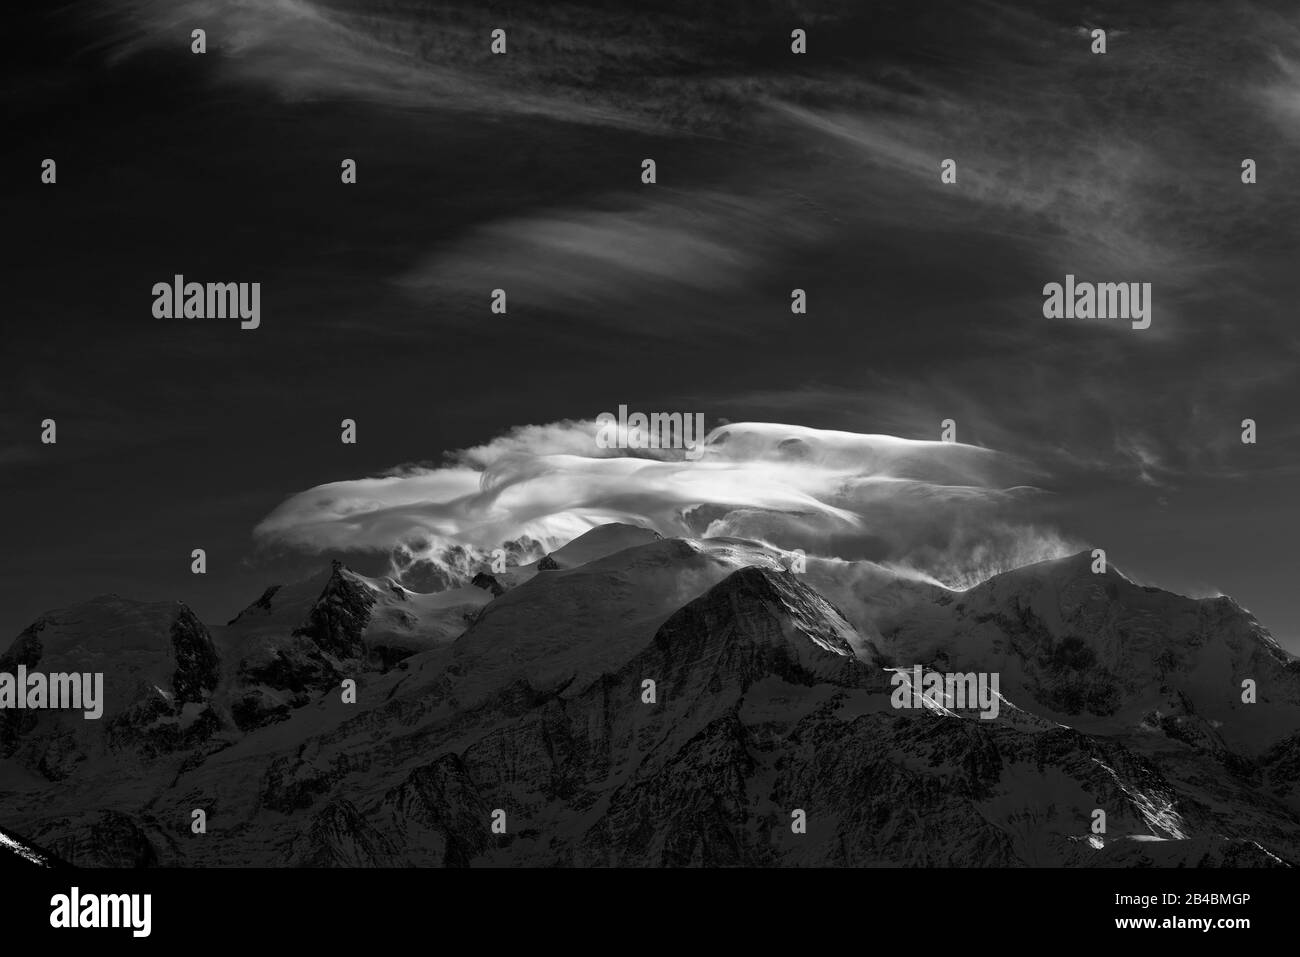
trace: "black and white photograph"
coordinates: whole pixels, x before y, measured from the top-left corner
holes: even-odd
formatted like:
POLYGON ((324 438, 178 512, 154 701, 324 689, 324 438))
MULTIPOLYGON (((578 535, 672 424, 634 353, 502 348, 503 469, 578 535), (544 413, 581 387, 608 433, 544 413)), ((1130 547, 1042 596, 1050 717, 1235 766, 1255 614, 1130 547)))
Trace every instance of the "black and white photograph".
MULTIPOLYGON (((1285 891, 1300 850, 1300 8, 1281 0, 1096 0, 51 0, 7 12, 0 177, 5 298, 0 420, 0 869, 29 895, 6 921, 40 936, 77 929, 89 943, 172 938, 180 893, 384 902, 418 890, 454 913, 459 895, 611 894, 713 893, 692 872, 733 871, 749 899, 915 893, 921 878, 991 914, 1012 894, 1019 920, 1157 945, 1203 933, 1225 948, 1286 925, 1285 891)), ((254 912, 230 904, 213 934, 253 934, 254 912)))

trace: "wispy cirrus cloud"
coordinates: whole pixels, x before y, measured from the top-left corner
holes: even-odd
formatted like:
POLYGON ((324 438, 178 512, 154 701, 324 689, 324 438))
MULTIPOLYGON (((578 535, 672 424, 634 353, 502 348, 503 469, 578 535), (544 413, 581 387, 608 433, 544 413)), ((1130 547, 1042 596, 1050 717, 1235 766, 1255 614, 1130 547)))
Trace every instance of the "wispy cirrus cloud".
POLYGON ((302 0, 125 0, 112 8, 121 27, 110 43, 113 61, 120 61, 151 48, 188 49, 192 29, 203 29, 220 78, 262 86, 293 102, 326 98, 362 100, 387 107, 546 116, 567 121, 633 127, 650 125, 644 120, 604 102, 583 102, 537 82, 514 82, 487 67, 490 28, 475 37, 463 26, 453 28, 421 18, 419 9, 402 4, 388 4, 388 9, 302 0), (465 55, 480 48, 482 56, 465 55))
POLYGON ((538 211, 530 216, 497 220, 476 228, 449 248, 431 253, 395 282, 417 298, 434 299, 447 292, 484 294, 495 287, 507 290, 511 300, 529 306, 590 316, 596 323, 623 327, 629 322, 626 312, 604 309, 615 302, 634 305, 638 316, 654 311, 654 324, 636 323, 647 336, 676 336, 685 328, 694 329, 732 321, 725 313, 707 309, 707 296, 740 294, 773 260, 790 249, 807 248, 830 237, 822 223, 795 215, 796 201, 787 196, 703 190, 666 190, 651 199, 594 203, 589 207, 538 211))

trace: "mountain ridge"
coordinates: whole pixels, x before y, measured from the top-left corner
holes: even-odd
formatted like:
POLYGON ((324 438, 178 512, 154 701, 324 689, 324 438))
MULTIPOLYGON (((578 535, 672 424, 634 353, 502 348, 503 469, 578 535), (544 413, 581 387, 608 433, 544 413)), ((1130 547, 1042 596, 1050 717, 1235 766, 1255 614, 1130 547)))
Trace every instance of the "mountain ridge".
MULTIPOLYGON (((171 691, 206 714, 202 732, 169 749, 111 737, 60 765, 35 759, 65 739, 61 730, 26 729, 0 757, 0 818, 75 864, 542 865, 798 865, 1127 866, 1134 863, 1268 866, 1300 860, 1299 720, 1289 725, 1299 669, 1239 605, 1144 589, 1117 572, 1093 577, 1077 556, 1007 573, 958 593, 877 566, 810 559, 799 574, 781 551, 746 540, 673 539, 617 528, 553 553, 553 565, 492 589, 420 595, 391 580, 364 577, 338 563, 300 583, 270 588, 209 638, 218 665, 199 652, 169 658, 171 691), (890 704, 891 669, 905 664, 975 672, 1004 668, 1000 713, 991 720, 945 710, 899 711, 890 704), (1197 655, 1205 648, 1234 652, 1229 663, 1277 667, 1261 677, 1261 706, 1226 707, 1197 655), (1090 680, 1142 692, 1099 715, 1068 694, 1090 680), (1111 671, 1159 645, 1182 654, 1124 681, 1111 671), (196 806, 209 814, 209 834, 187 832, 196 806), (415 619, 405 646, 392 616, 403 609, 415 619), (1107 809, 1110 833, 1091 834, 1091 813, 1107 809), (437 627, 459 613, 465 626, 451 638, 437 627), (503 836, 489 830, 495 809, 512 822, 503 836), (357 704, 343 702, 342 679, 356 681, 357 704), (808 815, 805 835, 789 828, 796 808, 808 815), (62 785, 74 781, 97 800, 79 800, 62 785)), ((29 654, 48 624, 43 615, 5 654, 29 654)), ((54 621, 61 641, 84 644, 66 611, 54 621)), ((168 627, 193 615, 169 605, 168 627)))

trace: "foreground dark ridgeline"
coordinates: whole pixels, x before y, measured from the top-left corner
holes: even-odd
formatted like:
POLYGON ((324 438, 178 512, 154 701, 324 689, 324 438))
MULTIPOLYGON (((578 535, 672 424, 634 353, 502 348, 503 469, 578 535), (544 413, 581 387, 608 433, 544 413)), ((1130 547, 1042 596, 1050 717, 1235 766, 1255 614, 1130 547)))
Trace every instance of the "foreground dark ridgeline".
POLYGON ((310 581, 269 590, 225 627, 206 628, 184 604, 140 604, 109 596, 44 616, 17 638, 0 663, 53 671, 94 660, 105 672, 105 715, 96 722, 65 711, 0 714, 0 820, 77 866, 287 866, 639 865, 1278 866, 1300 861, 1300 668, 1244 610, 1227 599, 1194 600, 1134 584, 1113 570, 1094 576, 1085 555, 1018 569, 961 593, 901 577, 870 564, 809 562, 805 575, 784 571, 777 555, 743 540, 665 540, 643 529, 607 525, 537 563, 425 596, 335 565, 310 581), (894 708, 888 666, 999 672, 1002 700, 996 716, 894 708), (1241 682, 1255 680, 1259 703, 1242 704, 1241 682), (207 833, 191 833, 193 810, 206 812, 207 833), (1091 833, 1094 809, 1106 811, 1106 834, 1091 833), (357 681, 357 703, 343 703, 344 680, 357 681), (806 834, 791 831, 793 811, 806 813, 806 834), (492 832, 495 811, 504 811, 505 834, 492 832))

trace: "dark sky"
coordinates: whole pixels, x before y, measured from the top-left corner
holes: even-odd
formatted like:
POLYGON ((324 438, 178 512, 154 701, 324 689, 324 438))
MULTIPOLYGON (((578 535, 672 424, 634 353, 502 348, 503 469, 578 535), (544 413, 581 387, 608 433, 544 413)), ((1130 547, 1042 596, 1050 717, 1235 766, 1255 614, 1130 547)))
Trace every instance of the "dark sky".
MULTIPOLYGON (((189 601, 208 623, 221 624, 273 583, 314 571, 338 548, 339 535, 254 538, 254 528, 291 496, 325 483, 354 481, 486 443, 516 427, 593 418, 615 407, 703 411, 710 424, 753 421, 932 440, 951 417, 963 442, 1002 452, 1037 489, 1015 521, 1077 545, 1101 546, 1130 576, 1191 595, 1232 594, 1293 650, 1300 651, 1296 561, 1300 333, 1295 317, 1300 137, 1300 15, 1283 4, 1007 4, 641 2, 633 5, 205 2, 86 3, 22 15, 8 41, 3 176, 6 374, 0 387, 4 547, 0 554, 0 636, 13 635, 43 611, 103 593, 189 601), (234 321, 154 319, 150 287, 178 272, 198 281, 261 281, 262 328, 242 332, 234 321), (1044 319, 1041 288, 1070 272, 1085 280, 1153 283, 1153 325, 1044 319), (508 316, 487 312, 490 289, 510 291, 508 316), (209 575, 189 574, 193 547, 208 549, 209 575), (507 28, 509 54, 490 56, 488 34, 507 28), (789 53, 791 28, 808 29, 809 54, 789 53), (338 442, 341 418, 358 420, 358 445, 338 442), (794 286, 809 291, 809 315, 790 315, 794 286), (1109 29, 1107 54, 1089 53, 1091 28, 1109 29), (1258 445, 1240 444, 1242 418, 1259 421, 1258 445), (338 182, 343 157, 358 161, 358 185, 338 182), (208 54, 188 52, 193 27, 208 30, 208 54), (44 417, 58 420, 58 445, 39 444, 44 417), (43 158, 58 160, 58 185, 39 183, 43 158), (939 162, 957 159, 958 183, 940 183, 939 162), (1258 184, 1241 184, 1242 158, 1258 161, 1258 184), (658 184, 639 182, 645 156, 658 162, 658 184)), ((374 545, 372 517, 357 541, 374 545)))

